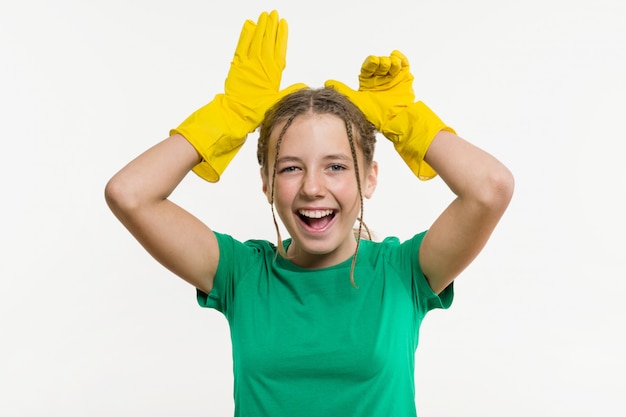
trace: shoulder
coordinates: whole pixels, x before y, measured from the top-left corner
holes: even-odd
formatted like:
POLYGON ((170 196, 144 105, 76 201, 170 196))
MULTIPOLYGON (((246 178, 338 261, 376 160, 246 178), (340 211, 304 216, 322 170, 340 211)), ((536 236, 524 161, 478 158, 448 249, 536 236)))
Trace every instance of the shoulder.
POLYGON ((391 267, 403 275, 412 273, 410 271, 420 270, 418 259, 419 248, 426 233, 426 230, 406 240, 402 240, 395 236, 389 236, 380 241, 376 241, 362 240, 360 246, 358 257, 362 266, 366 261, 372 269, 377 269, 391 267))
POLYGON ((254 239, 243 241, 239 240, 231 235, 213 231, 219 246, 219 258, 214 285, 215 293, 219 297, 225 297, 225 294, 234 294, 233 291, 238 285, 243 278, 250 278, 261 275, 270 268, 266 266, 272 263, 276 253, 276 246, 267 240, 258 239, 254 239))
POLYGON ((231 235, 214 231, 216 238, 221 249, 247 250, 255 252, 266 252, 275 253, 277 249, 275 244, 269 241, 261 239, 251 239, 243 241, 236 238, 231 235))
POLYGON ((219 248, 219 253, 218 272, 227 273, 230 271, 236 275, 244 272, 257 264, 270 263, 276 257, 277 251, 276 245, 269 241, 261 239, 253 239, 242 241, 228 234, 214 232, 219 248))
POLYGON ((426 234, 426 230, 406 240, 402 240, 395 236, 389 236, 380 241, 361 240, 361 251, 366 252, 370 255, 378 255, 405 250, 410 251, 413 249, 419 249, 423 239, 426 234))

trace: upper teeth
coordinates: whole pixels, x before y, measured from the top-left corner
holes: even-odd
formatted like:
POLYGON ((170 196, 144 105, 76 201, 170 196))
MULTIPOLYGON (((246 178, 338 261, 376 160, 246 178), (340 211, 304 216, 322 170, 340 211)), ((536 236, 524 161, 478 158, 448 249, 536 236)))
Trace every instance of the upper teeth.
POLYGON ((329 215, 333 213, 333 210, 299 210, 299 214, 311 218, 321 218, 329 215))

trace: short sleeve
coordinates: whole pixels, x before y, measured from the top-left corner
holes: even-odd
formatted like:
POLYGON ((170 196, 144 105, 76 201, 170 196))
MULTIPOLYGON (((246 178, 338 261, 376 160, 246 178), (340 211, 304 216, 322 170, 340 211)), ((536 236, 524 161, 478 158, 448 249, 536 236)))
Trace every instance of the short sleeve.
POLYGON ((419 250, 426 232, 425 231, 400 244, 395 255, 398 268, 403 269, 405 273, 411 276, 413 292, 417 308, 422 316, 432 309, 447 309, 451 306, 454 297, 453 282, 449 285, 439 294, 435 293, 430 286, 421 268, 419 260, 419 250))
POLYGON ((228 316, 229 307, 232 303, 235 293, 236 284, 239 277, 243 276, 248 269, 259 251, 252 246, 241 242, 228 235, 214 232, 217 240, 220 252, 218 265, 212 289, 208 295, 198 289, 196 296, 198 304, 202 307, 215 309, 228 316))

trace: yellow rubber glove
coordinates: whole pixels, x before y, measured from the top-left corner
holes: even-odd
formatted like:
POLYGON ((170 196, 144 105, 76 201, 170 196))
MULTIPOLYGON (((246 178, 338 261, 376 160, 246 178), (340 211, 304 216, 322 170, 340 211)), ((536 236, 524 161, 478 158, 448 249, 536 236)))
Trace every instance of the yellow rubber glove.
POLYGON ((393 143, 396 150, 415 175, 422 180, 427 180, 436 176, 436 172, 423 159, 435 135, 442 130, 455 131, 444 123, 422 101, 416 102, 412 86, 414 77, 410 72, 408 59, 400 52, 396 50, 388 57, 369 56, 363 63, 359 77, 359 88, 356 92, 340 82, 332 80, 327 81, 324 85, 335 89, 350 98, 383 135, 393 143))
POLYGON ((421 180, 428 180, 434 178, 437 174, 433 168, 423 159, 430 145, 435 137, 440 131, 445 130, 455 133, 453 129, 448 126, 429 108, 423 102, 419 101, 410 105, 403 111, 399 113, 388 123, 384 127, 382 132, 386 138, 392 142, 396 150, 415 175, 421 180))
POLYGON ((191 143, 204 159, 192 169, 200 177, 210 182, 217 182, 225 169, 245 142, 247 135, 255 130, 261 122, 267 109, 290 92, 308 87, 304 84, 295 84, 283 90, 279 89, 283 70, 286 65, 286 57, 288 30, 287 22, 279 17, 276 11, 261 13, 256 24, 249 19, 244 23, 229 72, 225 81, 224 94, 217 94, 213 100, 193 113, 176 128, 171 130, 170 134, 179 133, 191 143))
POLYGON ((336 80, 329 80, 325 82, 325 86, 336 90, 346 96, 363 111, 369 121, 374 124, 377 130, 382 132, 383 126, 407 106, 415 101, 415 97, 413 89, 413 76, 410 71, 409 61, 400 51, 394 50, 390 56, 368 56, 362 64, 359 76, 359 89, 355 91, 346 85, 336 80))

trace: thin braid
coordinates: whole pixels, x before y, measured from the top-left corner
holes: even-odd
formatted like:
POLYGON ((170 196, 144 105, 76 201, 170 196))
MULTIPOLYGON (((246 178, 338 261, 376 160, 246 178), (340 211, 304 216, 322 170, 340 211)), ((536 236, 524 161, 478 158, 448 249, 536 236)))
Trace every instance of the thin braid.
POLYGON ((282 238, 280 233, 280 229, 276 218, 274 206, 275 182, 276 175, 277 171, 277 162, 281 144, 285 133, 287 129, 292 123, 296 115, 294 114, 287 120, 280 133, 276 143, 275 155, 273 169, 272 173, 270 201, 271 210, 272 216, 276 231, 277 235, 277 244, 278 250, 277 254, 280 253, 286 260, 287 254, 283 244, 282 238))
POLYGON ((357 220, 358 220, 365 230, 368 236, 368 240, 372 240, 372 234, 369 228, 365 222, 363 220, 362 214, 361 216, 359 216, 357 220))
MULTIPOLYGON (((347 120, 345 120, 346 128, 354 165, 356 178, 360 201, 360 207, 359 226, 355 251, 352 259, 350 275, 351 284, 356 288, 358 288, 355 282, 354 275, 358 251, 361 243, 361 235, 363 227, 363 220, 362 220, 364 205, 358 161, 351 123, 347 120)), ((369 236, 369 229, 366 227, 368 234, 369 236)))
MULTIPOLYGON (((286 129, 292 124, 294 118, 308 113, 313 114, 327 114, 336 116, 344 120, 354 165, 360 201, 360 214, 356 219, 359 223, 359 227, 353 226, 353 232, 357 241, 350 274, 350 279, 354 287, 358 288, 354 279, 357 257, 362 239, 372 239, 372 234, 363 220, 364 200, 359 168, 358 151, 362 150, 365 166, 369 167, 372 161, 376 140, 375 128, 366 118, 364 114, 345 96, 331 88, 321 88, 319 89, 302 89, 288 95, 275 104, 266 114, 264 121, 261 123, 259 139, 257 146, 257 160, 264 171, 262 175, 270 176, 267 158, 269 156, 268 147, 274 127, 285 121, 284 125, 276 143, 276 163, 286 129)), ((277 253, 288 258, 282 240, 276 214, 275 201, 275 190, 278 171, 275 163, 271 176, 270 185, 272 189, 269 194, 272 216, 278 238, 277 253)))

